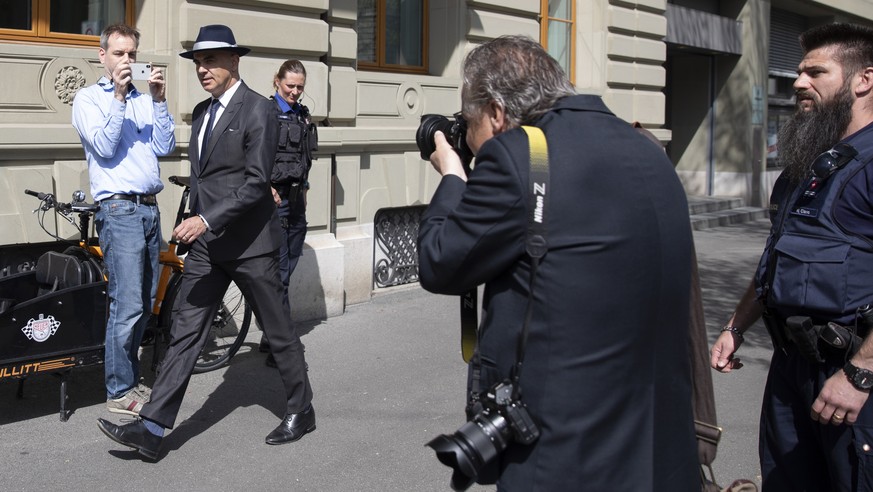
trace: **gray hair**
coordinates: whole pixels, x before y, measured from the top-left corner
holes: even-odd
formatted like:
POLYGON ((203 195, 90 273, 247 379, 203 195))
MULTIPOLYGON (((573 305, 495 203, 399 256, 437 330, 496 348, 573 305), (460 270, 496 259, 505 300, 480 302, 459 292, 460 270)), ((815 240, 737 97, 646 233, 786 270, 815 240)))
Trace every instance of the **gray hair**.
POLYGON ((140 34, 138 30, 128 25, 119 23, 120 24, 113 24, 106 27, 101 34, 100 43, 100 47, 106 51, 108 47, 109 38, 114 34, 133 39, 137 48, 140 40, 140 34))
POLYGON ((503 107, 510 128, 526 124, 532 124, 553 107, 559 99, 577 94, 558 62, 547 53, 541 45, 529 37, 513 35, 500 37, 476 47, 466 56, 463 69, 462 110, 467 117, 478 116, 483 107, 494 101, 503 107))

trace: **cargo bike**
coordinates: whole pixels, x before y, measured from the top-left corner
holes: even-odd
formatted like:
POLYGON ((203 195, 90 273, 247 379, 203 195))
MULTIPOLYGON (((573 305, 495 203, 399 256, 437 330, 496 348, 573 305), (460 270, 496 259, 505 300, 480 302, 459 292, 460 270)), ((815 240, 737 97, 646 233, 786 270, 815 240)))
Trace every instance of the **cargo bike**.
MULTIPOLYGON (((34 212, 42 229, 66 246, 58 251, 47 251, 40 256, 33 268, 0 277, 0 381, 18 380, 18 398, 23 397, 24 383, 28 378, 45 374, 57 376, 60 380, 60 420, 65 421, 69 418, 67 390, 68 376, 74 369, 103 363, 105 331, 108 316, 107 273, 97 239, 90 233, 93 216, 99 209, 99 204, 85 202, 85 192, 75 191, 69 203, 59 202, 52 194, 24 190, 41 202, 34 212), (56 215, 78 229, 78 237, 71 241, 54 234, 46 225, 46 216, 56 215)), ((242 346, 251 323, 252 309, 232 283, 221 302, 216 305, 208 341, 199 356, 194 373, 206 372, 226 365, 242 346)), ((152 347, 151 368, 156 373, 170 341, 170 328, 183 268, 181 245, 172 240, 160 255, 161 268, 156 298, 144 344, 152 347)), ((171 176, 170 182, 183 188, 175 225, 188 216, 186 211, 190 186, 189 177, 171 176)))

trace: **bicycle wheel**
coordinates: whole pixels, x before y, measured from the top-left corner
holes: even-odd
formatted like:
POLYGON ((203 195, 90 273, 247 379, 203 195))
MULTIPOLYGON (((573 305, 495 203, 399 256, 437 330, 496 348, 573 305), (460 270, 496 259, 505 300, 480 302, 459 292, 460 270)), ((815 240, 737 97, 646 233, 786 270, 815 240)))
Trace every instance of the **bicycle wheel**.
POLYGON ((235 284, 231 284, 225 293, 222 301, 218 307, 213 319, 207 341, 200 354, 194 368, 193 373, 204 373, 222 367, 227 364, 240 348, 244 342, 251 322, 252 310, 235 284))
MULTIPOLYGON (((202 373, 217 369, 227 364, 240 348, 244 342, 251 322, 252 314, 251 308, 235 285, 231 284, 226 292, 213 317, 207 341, 200 354, 193 370, 195 374, 202 373)), ((181 273, 173 275, 170 281, 168 291, 160 312, 160 326, 165 332, 167 343, 169 343, 169 332, 172 319, 172 309, 177 301, 178 293, 178 283, 181 273)), ((164 350, 159 352, 161 359, 165 353, 164 350)), ((160 366, 158 361, 154 366, 160 366)))

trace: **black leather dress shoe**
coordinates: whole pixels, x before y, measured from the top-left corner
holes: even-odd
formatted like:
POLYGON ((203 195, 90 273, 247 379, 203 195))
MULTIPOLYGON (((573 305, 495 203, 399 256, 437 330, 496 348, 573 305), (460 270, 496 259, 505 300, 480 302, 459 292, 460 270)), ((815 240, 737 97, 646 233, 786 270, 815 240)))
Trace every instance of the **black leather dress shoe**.
POLYGON ((271 445, 278 445, 297 441, 307 433, 314 431, 316 427, 314 408, 310 405, 306 411, 299 413, 286 415, 281 424, 266 437, 265 442, 271 445))
POLYGON ((114 441, 120 444, 137 450, 143 456, 151 460, 157 459, 162 438, 148 431, 140 418, 131 423, 119 426, 103 419, 99 417, 98 422, 98 426, 105 435, 114 441))

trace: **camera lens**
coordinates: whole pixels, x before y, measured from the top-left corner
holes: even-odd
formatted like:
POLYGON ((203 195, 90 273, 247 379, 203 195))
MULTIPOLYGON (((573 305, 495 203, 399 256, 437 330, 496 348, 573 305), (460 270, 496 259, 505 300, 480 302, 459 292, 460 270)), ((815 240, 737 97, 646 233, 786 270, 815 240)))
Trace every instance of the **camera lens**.
POLYGON ((450 467, 454 470, 451 480, 451 486, 453 490, 465 490, 473 484, 482 468, 490 462, 505 449, 508 443, 509 433, 507 422, 499 413, 482 412, 461 427, 452 435, 441 435, 426 444, 435 451, 440 462, 450 467))
POLYGON ((421 117, 421 122, 416 134, 416 141, 417 145, 420 150, 422 159, 429 160, 431 155, 436 149, 434 140, 436 131, 442 131, 448 139, 452 132, 453 124, 449 119, 444 116, 435 114, 426 114, 421 117))

